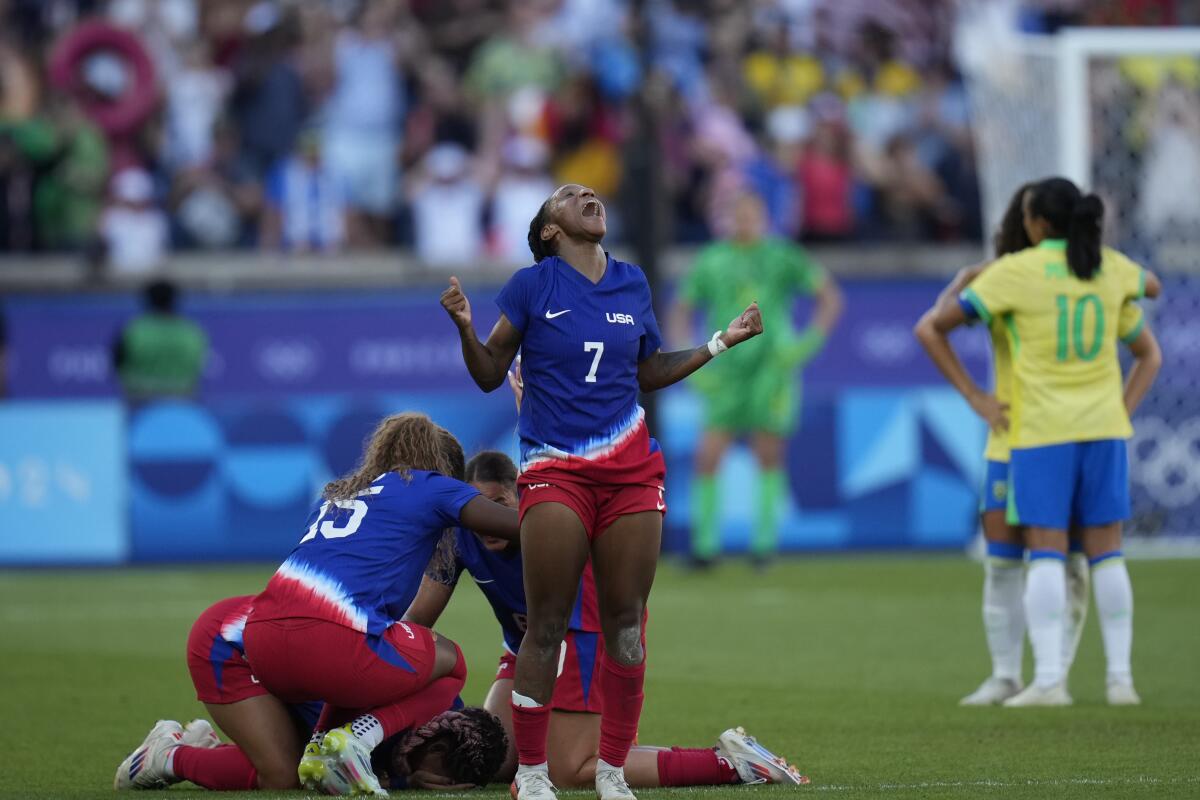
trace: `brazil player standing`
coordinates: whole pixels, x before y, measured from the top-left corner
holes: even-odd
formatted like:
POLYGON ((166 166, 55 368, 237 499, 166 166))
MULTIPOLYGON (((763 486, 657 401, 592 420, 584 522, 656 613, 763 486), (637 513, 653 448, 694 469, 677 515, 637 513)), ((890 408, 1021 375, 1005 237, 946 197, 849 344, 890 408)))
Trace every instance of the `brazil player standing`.
POLYGON ((697 451, 692 516, 692 557, 698 566, 708 565, 719 553, 719 488, 715 477, 724 453, 737 438, 747 436, 761 472, 756 485, 756 515, 750 547, 755 563, 764 564, 777 546, 778 516, 787 485, 784 470, 786 438, 794 429, 799 410, 798 370, 819 352, 842 312, 843 298, 833 278, 811 262, 803 249, 794 243, 766 236, 766 211, 761 197, 748 191, 735 202, 733 238, 706 246, 680 287, 679 296, 669 322, 674 341, 687 341, 694 308, 701 307, 710 328, 738 313, 739 309, 757 299, 764 321, 764 335, 694 377, 691 382, 705 398, 705 430, 697 451), (791 320, 797 296, 814 295, 817 303, 809 326, 797 336, 791 320), (730 386, 742 387, 740 392, 728 391, 730 386))
MULTIPOLYGON (((322 699, 326 705, 316 729, 323 734, 318 745, 309 745, 354 777, 354 793, 382 792, 371 767, 370 752, 385 739, 450 707, 465 682, 466 668, 459 646, 420 626, 398 622, 418 590, 421 576, 445 528, 461 524, 498 537, 515 539, 519 531, 516 513, 480 496, 479 492, 462 481, 463 453, 454 437, 421 414, 405 413, 385 418, 373 434, 357 470, 325 486, 324 500, 314 509, 302 539, 254 601, 243 634, 244 653, 256 678, 273 695, 287 703, 322 699)), ((329 771, 316 752, 307 752, 300 764, 300 779, 307 789, 326 788, 329 771)))
POLYGON ((600 245, 606 230, 604 207, 591 189, 570 183, 553 192, 530 223, 529 242, 536 264, 515 273, 496 299, 502 313, 485 344, 474 332, 470 304, 455 277, 440 300, 459 330, 465 363, 478 386, 489 392, 502 385, 519 347, 526 395, 519 418, 523 473, 520 479, 521 542, 529 625, 518 654, 513 695, 513 721, 519 764, 515 782, 520 800, 551 800, 556 794, 548 776, 546 745, 551 699, 559 654, 584 568, 590 556, 594 567, 605 650, 597 680, 603 706, 596 787, 601 800, 632 798, 622 770, 640 719, 645 668, 642 623, 661 544, 665 466, 658 444, 649 436, 637 392, 658 390, 684 379, 721 352, 763 332, 758 307, 752 304, 706 344, 691 350, 663 354, 647 280, 638 267, 611 258, 600 245))
POLYGON ((1023 199, 1024 225, 1033 247, 995 261, 962 294, 959 304, 939 307, 931 324, 937 335, 925 342, 935 363, 993 429, 1008 429, 1011 454, 1007 504, 1009 524, 1024 526, 1030 559, 1024 594, 1026 619, 1035 659, 1035 678, 1032 684, 1003 703, 1007 706, 1070 705, 1063 674, 1064 619, 1066 607, 1064 567, 1070 525, 1078 524, 1093 571, 1093 585, 1108 667, 1107 701, 1114 705, 1138 704, 1130 667, 1133 601, 1129 578, 1120 550, 1121 523, 1130 513, 1125 441, 1133 433, 1128 417, 1151 386, 1162 359, 1148 326, 1130 334, 1134 363, 1123 389, 1116 349, 1118 321, 1123 304, 1144 294, 1148 273, 1120 253, 1100 247, 1103 205, 1095 195, 1082 195, 1071 181, 1052 177, 1030 187, 1023 199), (1009 409, 974 385, 949 345, 946 334, 973 317, 988 322, 1003 317, 1013 358, 1012 398, 1009 409))
MULTIPOLYGON (((1026 618, 1021 604, 1024 590, 1024 539, 1021 527, 1009 524, 1006 515, 1010 452, 1008 430, 989 428, 985 452, 985 476, 981 492, 980 517, 986 543, 985 574, 982 609, 985 633, 993 668, 992 673, 977 689, 959 702, 966 706, 999 704, 1022 690, 1021 671, 1026 618)), ((1068 611, 1065 623, 1063 665, 1064 678, 1071 670, 1087 614, 1090 570, 1078 535, 1072 535, 1066 568, 1068 611)), ((1003 409, 1009 406, 1012 393, 1012 358, 1007 335, 1007 317, 997 317, 987 326, 992 348, 993 395, 1003 409)), ((1023 200, 1028 184, 1016 189, 992 242, 997 258, 1018 252, 1032 246, 1024 226, 1023 200)), ((919 321, 913 333, 927 347, 938 335, 933 322, 941 308, 958 303, 959 294, 983 271, 987 264, 962 269, 939 296, 936 304, 919 321)), ((1131 342, 1143 325, 1143 313, 1137 302, 1127 301, 1120 312, 1118 337, 1131 342)), ((1157 296, 1157 280, 1147 283, 1147 297, 1157 296)))

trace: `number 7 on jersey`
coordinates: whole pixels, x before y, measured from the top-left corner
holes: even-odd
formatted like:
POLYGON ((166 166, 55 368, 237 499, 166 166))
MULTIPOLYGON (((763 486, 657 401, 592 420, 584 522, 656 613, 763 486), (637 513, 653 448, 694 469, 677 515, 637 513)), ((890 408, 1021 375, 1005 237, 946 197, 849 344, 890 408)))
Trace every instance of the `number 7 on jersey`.
POLYGON ((585 382, 594 383, 597 381, 596 375, 604 350, 604 342, 588 341, 584 343, 584 351, 589 352, 596 351, 589 372, 585 378, 585 382))

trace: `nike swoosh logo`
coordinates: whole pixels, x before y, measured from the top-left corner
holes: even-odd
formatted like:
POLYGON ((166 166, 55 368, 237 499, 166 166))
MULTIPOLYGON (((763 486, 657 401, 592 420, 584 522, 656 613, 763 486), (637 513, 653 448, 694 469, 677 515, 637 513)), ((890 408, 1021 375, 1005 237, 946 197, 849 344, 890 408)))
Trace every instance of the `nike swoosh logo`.
POLYGON ((495 579, 483 580, 476 578, 475 581, 478 585, 484 585, 489 584, 495 582, 495 579))
POLYGON ((564 314, 569 313, 570 309, 552 313, 551 311, 547 310, 545 314, 545 318, 549 320, 560 316, 564 314))

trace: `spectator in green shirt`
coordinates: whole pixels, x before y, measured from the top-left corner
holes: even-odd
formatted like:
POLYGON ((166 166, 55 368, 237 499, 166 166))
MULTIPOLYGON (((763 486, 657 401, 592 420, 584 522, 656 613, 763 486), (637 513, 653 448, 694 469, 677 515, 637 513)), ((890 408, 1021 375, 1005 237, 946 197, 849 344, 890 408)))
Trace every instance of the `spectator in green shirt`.
POLYGON ((207 337, 199 325, 176 312, 177 290, 173 284, 160 280, 149 284, 145 291, 146 311, 127 323, 119 335, 114 347, 114 366, 127 399, 141 401, 164 397, 186 397, 194 394, 205 365, 208 349, 207 337))
POLYGON ((717 329, 749 303, 758 301, 764 324, 764 333, 732 352, 724 354, 690 380, 705 402, 704 432, 697 454, 692 507, 692 556, 697 565, 707 565, 719 554, 719 488, 715 477, 725 451, 738 439, 747 438, 760 468, 751 554, 756 563, 763 566, 776 549, 779 510, 787 485, 783 469, 786 439, 794 430, 800 408, 799 369, 819 352, 842 311, 842 296, 834 280, 795 243, 765 235, 767 219, 764 203, 756 194, 746 192, 735 203, 732 238, 713 243, 701 251, 690 273, 684 278, 670 320, 672 336, 678 341, 690 340, 689 330, 694 309, 703 309, 708 331, 717 329), (814 295, 817 304, 809 325, 799 333, 793 327, 794 302, 801 295, 814 295))

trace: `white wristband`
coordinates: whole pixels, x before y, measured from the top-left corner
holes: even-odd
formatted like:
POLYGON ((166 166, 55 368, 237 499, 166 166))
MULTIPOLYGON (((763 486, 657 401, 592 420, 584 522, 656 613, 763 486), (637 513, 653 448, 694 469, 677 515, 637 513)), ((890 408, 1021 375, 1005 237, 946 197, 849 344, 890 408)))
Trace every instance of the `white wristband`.
POLYGON ((712 337, 707 343, 707 347, 711 357, 715 357, 721 353, 729 349, 727 345, 720 338, 722 331, 719 330, 714 333, 712 337))

